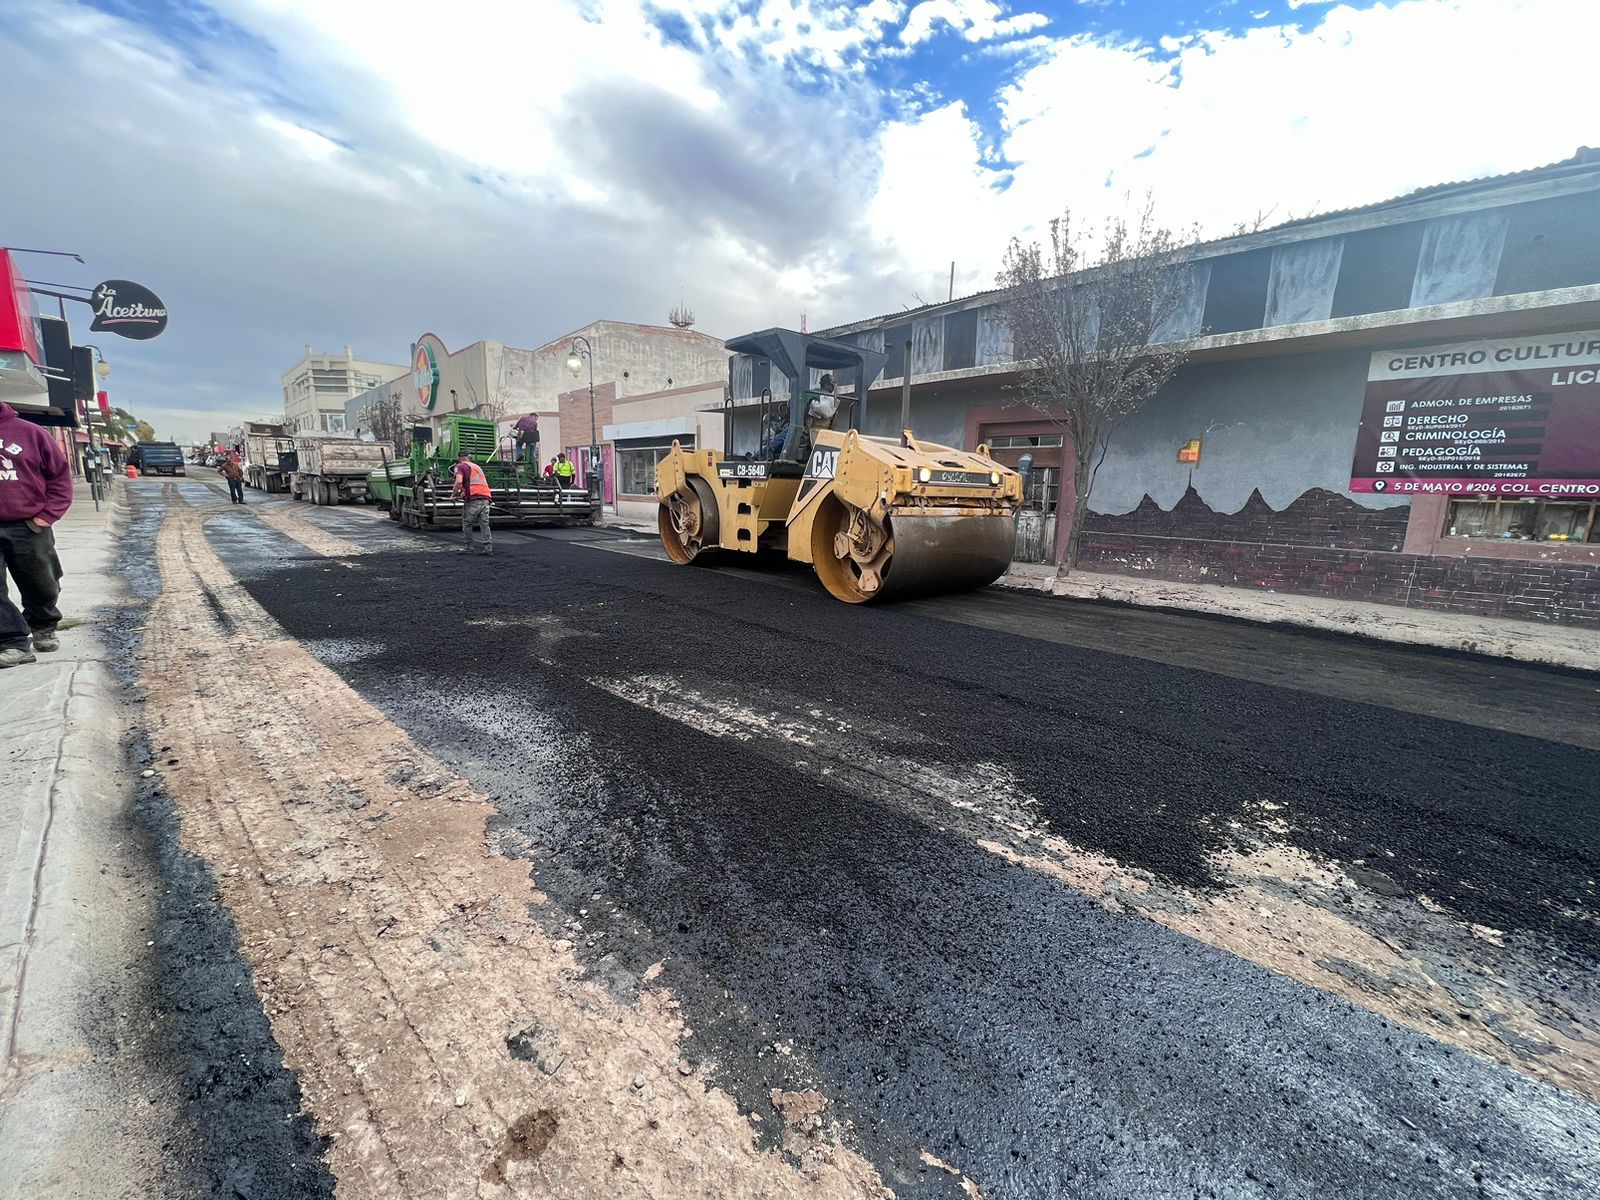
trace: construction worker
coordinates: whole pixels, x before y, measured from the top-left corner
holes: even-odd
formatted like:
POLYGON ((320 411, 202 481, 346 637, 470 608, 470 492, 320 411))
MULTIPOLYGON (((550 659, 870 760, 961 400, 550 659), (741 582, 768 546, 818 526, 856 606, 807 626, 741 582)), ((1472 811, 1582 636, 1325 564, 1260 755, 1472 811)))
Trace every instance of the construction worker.
POLYGON ((230 458, 225 460, 216 468, 217 472, 225 478, 228 484, 230 501, 235 504, 244 504, 243 480, 244 478, 242 468, 238 462, 230 458))
POLYGON ((466 543, 465 550, 489 556, 493 555, 489 510, 492 493, 482 468, 463 449, 453 473, 452 498, 463 499, 462 528, 466 543))
POLYGON ((536 466, 537 462, 540 437, 537 413, 529 412, 518 420, 514 427, 516 444, 524 461, 530 466, 536 466))
POLYGON ((572 489, 575 472, 575 466, 573 462, 568 460, 564 452, 558 452, 554 472, 559 486, 564 489, 572 489))

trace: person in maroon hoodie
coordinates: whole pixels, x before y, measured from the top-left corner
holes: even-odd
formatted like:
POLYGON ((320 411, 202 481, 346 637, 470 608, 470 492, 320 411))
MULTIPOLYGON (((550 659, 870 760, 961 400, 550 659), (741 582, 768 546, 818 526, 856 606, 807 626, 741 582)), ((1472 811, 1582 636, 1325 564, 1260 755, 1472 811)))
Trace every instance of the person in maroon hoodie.
POLYGON ((64 515, 72 502, 73 486, 70 464, 59 446, 43 429, 21 418, 11 406, 0 402, 0 556, 21 597, 21 611, 13 604, 5 580, 5 572, 0 572, 0 669, 36 661, 33 650, 48 652, 60 648, 55 628, 62 617, 56 605, 62 572, 51 527, 64 515))

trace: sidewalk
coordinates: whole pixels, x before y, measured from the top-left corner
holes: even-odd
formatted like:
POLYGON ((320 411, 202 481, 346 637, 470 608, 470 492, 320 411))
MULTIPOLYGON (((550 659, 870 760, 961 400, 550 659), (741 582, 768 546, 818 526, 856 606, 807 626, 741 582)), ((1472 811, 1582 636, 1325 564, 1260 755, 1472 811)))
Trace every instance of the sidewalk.
POLYGON ((1374 639, 1590 671, 1600 671, 1600 630, 1475 616, 1354 601, 1075 570, 1062 580, 1051 566, 1015 562, 997 586, 1044 592, 1068 599, 1116 602, 1140 607, 1181 610, 1353 635, 1374 639))
POLYGON ((97 514, 87 484, 79 483, 72 508, 54 528, 63 565, 61 650, 0 673, 0 777, 7 781, 0 816, 0 1142, 7 1149, 0 1170, 0 1197, 136 1194, 157 1169, 171 1103, 155 1103, 162 1087, 137 1060, 132 1046, 149 1035, 150 1015, 139 991, 153 922, 155 880, 146 874, 127 810, 130 780, 122 749, 123 716, 98 628, 117 599, 113 567, 116 535, 123 515, 123 483, 118 479, 97 514))

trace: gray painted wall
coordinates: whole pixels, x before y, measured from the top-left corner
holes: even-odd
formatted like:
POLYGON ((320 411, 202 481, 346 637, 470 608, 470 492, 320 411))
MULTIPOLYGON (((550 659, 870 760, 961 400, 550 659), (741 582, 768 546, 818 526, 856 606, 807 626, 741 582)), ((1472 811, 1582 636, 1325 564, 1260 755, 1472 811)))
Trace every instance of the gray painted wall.
MULTIPOLYGON (((1118 515, 1136 507, 1147 493, 1164 509, 1172 509, 1192 481, 1201 498, 1217 513, 1236 513, 1257 488, 1271 507, 1280 511, 1312 487, 1345 495, 1365 391, 1369 351, 1357 349, 1312 355, 1187 365, 1156 400, 1117 429, 1095 482, 1090 504, 1095 512, 1118 515), (1176 462, 1178 448, 1194 436, 1203 438, 1201 463, 1195 468, 1176 462)), ((960 398, 915 397, 912 422, 919 437, 963 447, 969 408, 1013 404, 1017 399, 996 386, 992 394, 970 393, 960 398)), ((882 437, 899 433, 899 394, 883 391, 871 395, 865 432, 882 437)), ((1367 508, 1406 505, 1408 498, 1364 494, 1351 497, 1367 508)))
MULTIPOLYGON (((1147 492, 1164 510, 1174 507, 1192 480, 1200 497, 1216 512, 1233 513, 1243 507, 1253 490, 1259 489, 1269 506, 1280 511, 1312 487, 1346 494, 1366 383, 1370 352, 1357 349, 1312 355, 1186 365, 1158 398, 1116 430, 1091 494, 1091 508, 1098 513, 1119 514, 1135 508, 1147 492), (1178 447, 1195 436, 1203 439, 1201 462, 1194 467, 1176 462, 1178 447)), ((1364 507, 1386 507, 1409 502, 1404 497, 1353 496, 1364 507)))

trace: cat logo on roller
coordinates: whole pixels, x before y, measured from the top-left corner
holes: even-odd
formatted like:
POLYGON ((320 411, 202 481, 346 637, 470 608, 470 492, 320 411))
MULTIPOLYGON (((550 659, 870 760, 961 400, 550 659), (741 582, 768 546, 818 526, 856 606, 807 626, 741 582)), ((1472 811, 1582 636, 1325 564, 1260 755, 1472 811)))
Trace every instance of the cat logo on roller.
POLYGON ((812 452, 806 467, 805 477, 809 479, 834 479, 836 472, 839 453, 838 448, 819 447, 812 452))
POLYGON ((881 351, 776 327, 731 340, 729 401, 724 405, 723 451, 683 448, 677 441, 657 467, 658 527, 667 556, 678 564, 701 564, 721 553, 780 551, 794 561, 810 563, 829 593, 851 604, 984 586, 1000 576, 1010 563, 1022 493, 1020 475, 991 459, 983 444, 972 451, 921 441, 908 430, 893 438, 860 433, 868 391, 888 360, 881 351), (837 394, 825 378, 818 388, 838 404, 824 420, 811 405, 820 398, 803 384, 824 371, 844 385, 837 394), (758 363, 768 363, 776 390, 751 398, 734 391, 739 380, 747 393, 758 363), (804 429, 787 428, 787 413, 811 414, 804 429))

